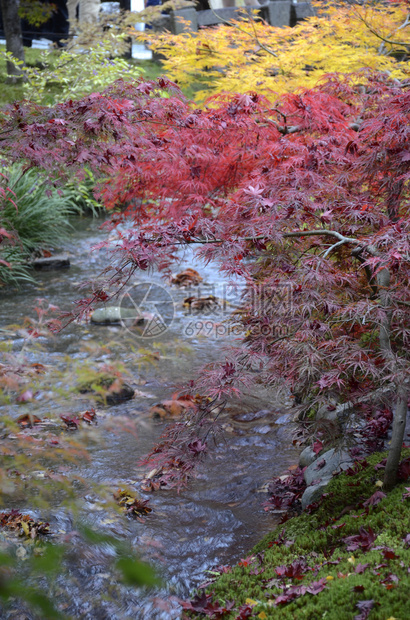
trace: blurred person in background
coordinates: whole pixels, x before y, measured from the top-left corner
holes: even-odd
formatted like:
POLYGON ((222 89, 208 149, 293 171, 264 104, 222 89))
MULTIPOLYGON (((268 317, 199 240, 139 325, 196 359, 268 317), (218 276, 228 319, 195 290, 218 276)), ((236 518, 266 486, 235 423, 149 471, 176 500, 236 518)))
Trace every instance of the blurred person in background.
POLYGON ((67 0, 68 17, 70 34, 75 33, 77 24, 88 24, 97 22, 101 6, 100 0, 67 0))

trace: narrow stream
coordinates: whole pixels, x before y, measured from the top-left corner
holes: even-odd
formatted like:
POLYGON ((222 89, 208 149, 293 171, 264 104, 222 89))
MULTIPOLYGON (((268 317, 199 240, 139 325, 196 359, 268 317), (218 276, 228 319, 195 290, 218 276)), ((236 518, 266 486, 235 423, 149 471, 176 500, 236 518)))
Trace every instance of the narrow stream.
MULTIPOLYGON (((188 292, 167 286, 158 274, 140 278, 162 285, 175 301, 175 317, 169 329, 157 338, 137 338, 121 326, 100 326, 87 323, 71 325, 53 339, 44 340, 42 351, 34 350, 28 353, 33 364, 38 362, 62 372, 59 388, 64 389, 68 369, 75 364, 93 367, 103 363, 121 362, 128 374, 127 380, 136 390, 136 396, 130 401, 114 406, 97 408, 100 431, 89 447, 90 461, 77 463, 72 469, 94 483, 105 485, 114 490, 126 486, 148 499, 153 512, 141 522, 116 513, 92 491, 80 496, 81 512, 78 518, 89 526, 120 538, 156 566, 166 585, 161 590, 149 592, 119 585, 107 567, 107 559, 114 551, 108 546, 76 545, 74 517, 57 501, 46 516, 36 510, 34 514, 49 521, 53 530, 72 534, 72 550, 69 574, 58 579, 55 585, 54 600, 69 617, 90 620, 140 619, 165 620, 179 618, 181 613, 177 598, 187 598, 194 587, 207 580, 206 571, 217 565, 235 563, 276 524, 274 517, 263 510, 262 503, 267 497, 260 490, 265 482, 294 463, 297 457, 291 441, 286 410, 268 393, 250 394, 230 408, 223 420, 225 431, 201 468, 198 478, 179 494, 173 490, 162 490, 155 493, 140 493, 139 484, 145 470, 138 466, 138 460, 152 448, 166 424, 149 416, 149 406, 171 396, 177 387, 190 379, 203 364, 220 358, 224 346, 230 337, 214 326, 216 321, 195 325, 182 304, 188 292), (137 421, 137 435, 115 430, 115 418, 137 421), (153 352, 155 364, 147 362, 153 352), (111 427, 103 426, 109 418, 111 427)), ((96 277, 107 259, 102 252, 89 253, 89 248, 104 237, 97 220, 82 219, 74 223, 76 230, 67 249, 70 254, 71 269, 39 273, 37 285, 24 285, 20 291, 2 295, 0 302, 0 340, 14 339, 13 349, 18 352, 24 342, 10 325, 21 324, 25 316, 33 316, 36 297, 41 297, 65 310, 69 310, 73 300, 82 296, 77 287, 80 282, 96 277)), ((59 399, 55 394, 40 390, 32 402, 0 408, 0 413, 16 416, 29 412, 41 418, 82 411, 94 405, 86 393, 59 399)), ((191 255, 185 255, 176 271, 189 267, 197 269, 205 279, 204 294, 217 294, 224 286, 215 267, 196 263, 191 255)), ((32 506, 18 504, 19 511, 28 512, 32 506)), ((17 618, 6 610, 1 618, 17 618)))

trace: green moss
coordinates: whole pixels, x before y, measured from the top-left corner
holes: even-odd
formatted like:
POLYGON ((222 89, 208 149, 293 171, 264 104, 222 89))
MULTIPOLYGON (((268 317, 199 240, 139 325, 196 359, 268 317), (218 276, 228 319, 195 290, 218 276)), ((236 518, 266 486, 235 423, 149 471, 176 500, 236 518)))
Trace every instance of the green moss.
MULTIPOLYGON (((373 600, 375 604, 369 615, 369 620, 386 620, 391 617, 401 620, 410 617, 409 582, 410 549, 403 540, 410 531, 409 499, 402 499, 407 482, 399 485, 375 506, 365 509, 360 505, 379 488, 376 483, 381 476, 373 467, 384 458, 385 454, 375 454, 368 458, 368 465, 352 476, 341 474, 330 483, 327 496, 314 514, 304 513, 289 520, 263 539, 251 552, 255 556, 255 563, 249 566, 235 566, 231 573, 223 575, 209 588, 216 602, 235 601, 236 610, 251 599, 256 602, 253 617, 291 619, 295 618, 341 620, 350 620, 360 613, 357 604, 361 601, 373 600), (306 586, 321 579, 326 580, 326 587, 316 595, 307 593, 283 605, 275 606, 274 599, 283 592, 283 586, 306 586), (373 530, 377 537, 370 550, 347 551, 344 538, 358 534, 361 527, 373 530), (296 560, 305 561, 307 566, 301 579, 279 578, 275 570, 278 566, 291 564, 296 560), (363 572, 355 572, 358 564, 368 565, 363 572), (394 552, 390 559, 383 554, 387 547, 394 552), (259 552, 262 565, 256 557, 259 552), (284 539, 288 544, 277 543, 284 539)), ((234 610, 226 618, 236 618, 238 612, 234 610)), ((410 456, 408 449, 402 456, 410 456)))

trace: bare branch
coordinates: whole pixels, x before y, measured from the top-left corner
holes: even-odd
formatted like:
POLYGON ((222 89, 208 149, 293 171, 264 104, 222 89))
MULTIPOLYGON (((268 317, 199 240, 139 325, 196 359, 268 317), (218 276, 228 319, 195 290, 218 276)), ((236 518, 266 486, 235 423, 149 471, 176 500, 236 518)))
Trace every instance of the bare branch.
POLYGON ((323 255, 323 258, 327 258, 328 255, 335 249, 340 246, 345 244, 346 242, 343 240, 341 240, 334 244, 325 251, 323 255))

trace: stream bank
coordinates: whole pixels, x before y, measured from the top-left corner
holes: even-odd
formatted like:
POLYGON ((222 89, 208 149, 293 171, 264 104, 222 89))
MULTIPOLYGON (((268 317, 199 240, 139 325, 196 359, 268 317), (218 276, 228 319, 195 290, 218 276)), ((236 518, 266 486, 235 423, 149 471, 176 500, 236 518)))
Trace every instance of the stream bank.
MULTIPOLYGON (((403 620, 409 617, 410 553, 410 494, 408 484, 404 479, 386 496, 380 489, 385 453, 376 453, 332 479, 320 505, 286 521, 256 545, 248 557, 233 567, 220 568, 220 576, 194 599, 186 604, 185 618, 202 617, 236 619, 250 618, 291 620, 295 618, 341 620, 387 620, 403 620)), ((403 478, 409 476, 410 448, 403 451, 403 478)))
MULTIPOLYGON (((48 374, 39 376, 19 394, 30 391, 33 397, 10 400, 0 405, 0 413, 15 419, 28 413, 57 425, 61 437, 82 438, 86 444, 87 459, 79 456, 70 466, 53 467, 53 475, 82 477, 87 484, 73 483, 72 490, 77 500, 77 512, 65 506, 58 493, 51 497, 49 506, 40 508, 28 498, 4 496, 1 511, 17 509, 49 523, 51 528, 71 550, 64 571, 48 589, 60 612, 84 620, 133 618, 167 620, 181 617, 181 608, 177 599, 187 598, 192 590, 207 578, 207 571, 218 565, 237 562, 271 528, 276 519, 263 510, 263 483, 296 461, 298 454, 291 441, 286 410, 268 393, 250 394, 230 407, 222 421, 224 432, 195 480, 183 491, 165 490, 152 494, 141 492, 139 484, 146 471, 137 464, 141 457, 151 450, 163 431, 167 421, 153 419, 149 414, 150 407, 171 395, 205 363, 219 359, 225 345, 236 336, 221 332, 219 320, 197 324, 182 305, 188 291, 169 287, 158 274, 151 274, 150 281, 172 293, 175 304, 175 318, 161 338, 136 339, 134 334, 120 326, 73 323, 54 338, 39 337, 40 348, 26 348, 24 355, 31 365, 44 365, 48 374), (124 586, 110 568, 110 560, 115 552, 110 545, 87 545, 78 534, 78 527, 83 525, 110 534, 155 566, 165 585, 160 589, 148 591, 124 586), (109 407, 97 405, 89 394, 77 393, 75 386, 97 368, 118 366, 135 391, 134 399, 109 407), (116 513, 111 495, 119 488, 128 488, 148 502, 153 511, 141 522, 116 513), (95 406, 98 425, 69 433, 61 422, 60 415, 75 416, 95 406)), ((3 293, 0 309, 1 341, 16 356, 25 346, 23 325, 25 316, 32 315, 38 297, 65 310, 70 310, 73 300, 85 295, 77 286, 84 280, 95 280, 109 258, 102 252, 89 253, 89 248, 104 237, 97 220, 77 219, 73 223, 77 231, 64 249, 69 255, 71 268, 63 271, 38 272, 36 284, 26 286, 18 292, 3 293)), ((180 269, 193 266, 201 273, 210 290, 220 290, 224 285, 213 267, 195 264, 191 253, 181 257, 180 269)), ((22 607, 2 609, 2 617, 10 620, 22 612, 22 607)), ((42 477, 28 462, 25 475, 42 477)), ((31 554, 30 541, 22 541, 18 545, 31 554)), ((26 617, 38 617, 25 609, 26 617)), ((3 533, 3 544, 8 545, 3 533)))

